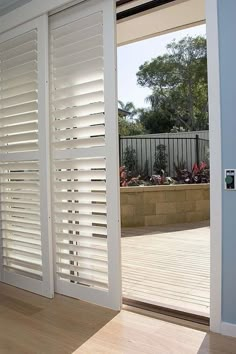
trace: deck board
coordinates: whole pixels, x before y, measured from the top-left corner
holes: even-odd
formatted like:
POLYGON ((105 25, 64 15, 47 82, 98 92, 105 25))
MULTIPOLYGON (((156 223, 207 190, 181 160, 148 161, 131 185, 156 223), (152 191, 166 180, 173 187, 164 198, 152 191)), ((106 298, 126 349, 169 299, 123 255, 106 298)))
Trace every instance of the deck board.
POLYGON ((155 305, 167 307, 200 315, 209 316, 210 294, 210 228, 206 223, 181 227, 175 231, 173 227, 154 228, 152 227, 133 229, 122 229, 122 266, 123 296, 130 299, 147 302, 155 305))

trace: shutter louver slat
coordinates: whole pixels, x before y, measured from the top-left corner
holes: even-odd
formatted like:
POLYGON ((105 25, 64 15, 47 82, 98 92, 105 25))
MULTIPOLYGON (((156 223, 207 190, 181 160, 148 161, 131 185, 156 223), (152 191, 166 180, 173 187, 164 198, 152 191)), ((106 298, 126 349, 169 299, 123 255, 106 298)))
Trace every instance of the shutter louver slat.
POLYGON ((102 18, 102 14, 100 13, 95 13, 87 17, 80 19, 80 21, 76 21, 57 28, 53 30, 52 35, 53 39, 56 40, 69 34, 72 32, 82 30, 88 27, 90 27, 94 25, 101 24, 102 18))
MULTIPOLYGON (((9 50, 15 50, 23 45, 32 41, 33 40, 37 41, 37 31, 35 30, 33 30, 11 39, 2 43, 1 42, 0 50, 0 54, 1 56, 2 52, 5 52, 9 50)), ((24 53, 25 50, 21 51, 21 53, 24 53)))
POLYGON ((107 279, 101 280, 102 281, 96 280, 91 280, 88 278, 82 277, 84 278, 75 275, 68 271, 68 273, 63 273, 58 271, 57 273, 60 277, 62 279, 75 282, 81 284, 89 286, 94 286, 98 288, 102 288, 107 289, 107 279))
POLYGON ((54 94, 53 97, 54 100, 61 99, 69 97, 72 97, 81 94, 86 94, 95 91, 99 91, 103 90, 104 81, 101 79, 97 80, 95 80, 88 82, 82 83, 77 85, 66 87, 60 88, 62 89, 57 89, 54 94))
POLYGON ((27 75, 27 73, 30 73, 36 70, 37 70, 37 61, 36 60, 29 62, 13 68, 2 71, 1 77, 2 75, 3 84, 7 84, 7 80, 9 80, 19 77, 17 76, 27 75))
POLYGON ((92 256, 91 254, 87 255, 76 254, 68 253, 57 251, 57 257, 58 263, 63 262, 69 261, 70 262, 75 262, 75 265, 77 262, 85 267, 87 264, 88 269, 94 268, 92 269, 98 269, 98 267, 103 267, 105 273, 107 270, 107 259, 103 258, 104 259, 100 259, 96 256, 92 256))
POLYGON ((1 103, 2 107, 6 108, 7 107, 14 106, 20 104, 22 104, 22 102, 28 102, 37 100, 37 92, 35 91, 31 91, 23 94, 15 95, 13 97, 9 97, 4 99, 5 98, 2 98, 1 103))
POLYGON ((24 133, 28 131, 36 131, 38 130, 38 126, 36 122, 32 122, 22 125, 16 124, 18 125, 9 126, 5 126, 7 127, 2 126, 1 131, 1 136, 5 137, 4 136, 9 134, 24 133))
POLYGON ((73 77, 83 78, 86 74, 91 74, 91 71, 95 70, 95 74, 100 71, 102 72, 103 66, 103 62, 102 58, 96 58, 92 60, 90 60, 87 62, 72 64, 63 68, 59 68, 54 72, 55 80, 61 81, 59 80, 68 80, 68 78, 73 77))
POLYGON ((0 43, 0 82, 1 86, 0 93, 0 153, 5 155, 4 162, 0 162, 1 213, 1 224, 3 267, 4 271, 43 281, 42 269, 40 195, 39 161, 34 158, 39 150, 38 145, 38 63, 37 30, 32 30, 21 35, 0 43), (12 153, 20 153, 18 161, 9 159, 12 153), (24 160, 24 153, 32 153, 32 160, 24 160))
POLYGON ((26 93, 31 91, 36 91, 37 89, 37 83, 33 81, 33 82, 26 83, 22 85, 18 86, 3 90, 1 90, 1 96, 3 99, 6 98, 10 98, 17 95, 26 93))
POLYGON ((37 72, 35 69, 34 71, 28 72, 27 75, 25 74, 14 77, 8 80, 2 80, 1 84, 3 89, 7 90, 8 89, 14 88, 20 85, 25 85, 23 84, 31 83, 37 81, 37 72))
POLYGON ((101 58, 103 53, 103 49, 101 45, 100 47, 99 45, 93 48, 88 48, 88 49, 81 52, 75 53, 77 54, 72 54, 68 57, 58 57, 58 59, 55 59, 55 64, 58 69, 67 67, 67 66, 68 58, 72 66, 72 64, 81 64, 85 62, 87 62, 94 59, 95 58, 101 58))
POLYGON ((105 146, 104 84, 103 33, 103 13, 99 12, 52 30, 51 35, 51 72, 52 82, 51 89, 52 147, 55 158, 53 164, 54 189, 53 193, 54 211, 54 226, 56 250, 56 270, 59 282, 68 282, 73 286, 77 284, 107 290, 108 285, 106 193, 106 161, 105 156, 99 156, 99 147, 105 146), (80 158, 81 149, 88 151, 94 147, 90 157, 80 158), (72 149, 75 155, 78 151, 78 158, 71 158, 70 153, 72 149), (63 159, 58 157, 61 150, 64 150, 63 159))
POLYGON ((59 182, 55 182, 55 189, 56 191, 60 191, 77 190, 81 192, 82 191, 105 191, 106 187, 106 186, 105 182, 101 181, 86 182, 70 181, 63 182, 61 181, 57 181, 59 182))
POLYGON ((21 124, 22 124, 30 122, 36 122, 37 120, 37 112, 31 112, 29 113, 24 114, 20 114, 13 116, 9 116, 4 118, 0 118, 0 124, 2 127, 14 125, 14 126, 19 125, 21 128, 21 124))
POLYGON ((32 40, 24 43, 18 46, 14 47, 14 45, 13 44, 11 49, 1 51, 1 57, 2 61, 14 60, 14 58, 16 58, 19 56, 23 55, 23 53, 29 53, 29 52, 37 50, 37 41, 35 36, 35 39, 32 40))
POLYGON ((3 118, 10 116, 15 115, 22 113, 32 112, 33 111, 37 111, 38 106, 36 101, 32 101, 32 102, 23 103, 18 105, 0 109, 0 119, 3 118))
POLYGON ((7 70, 21 65, 25 63, 33 61, 37 59, 37 52, 36 50, 32 50, 28 52, 27 51, 22 54, 19 55, 14 58, 11 58, 2 62, 2 68, 7 70))
MULTIPOLYGON (((27 265, 30 268, 31 260, 35 258, 34 250, 35 246, 41 253, 40 226, 39 195, 39 177, 37 168, 38 164, 35 162, 13 162, 9 163, 1 163, 0 165, 1 191, 1 222, 3 245, 3 253, 5 258, 4 265, 8 271, 11 267, 12 272, 21 268, 7 260, 17 254, 29 257, 29 262, 24 263, 24 273, 30 277, 34 272, 31 268, 27 269, 27 265)), ((42 279, 41 267, 37 272, 38 279, 42 279)), ((37 258, 40 256, 37 252, 37 258)))
POLYGON ((72 201, 60 202, 55 201, 55 211, 57 212, 64 211, 62 212, 67 212, 74 211, 84 213, 82 212, 91 213, 97 213, 106 214, 106 205, 104 204, 89 204, 83 203, 77 204, 79 203, 73 203, 72 201))
POLYGON ((77 106, 77 107, 81 106, 88 105, 95 102, 103 102, 104 100, 104 98, 103 91, 96 91, 98 92, 93 92, 82 94, 81 93, 75 96, 65 98, 57 99, 59 100, 54 100, 54 107, 56 110, 65 108, 69 106, 77 106))
POLYGON ((72 43, 74 44, 78 44, 79 47, 79 41, 89 40, 87 39, 92 38, 100 33, 101 36, 102 32, 102 28, 101 24, 96 24, 98 25, 91 25, 91 27, 89 27, 81 29, 72 29, 72 27, 71 26, 71 31, 56 39, 54 39, 54 51, 58 53, 60 49, 63 48, 63 52, 66 48, 69 42, 69 47, 72 43))
POLYGON ((78 76, 78 72, 76 76, 71 75, 70 77, 69 75, 61 79, 55 79, 55 86, 57 90, 78 85, 80 85, 92 82, 92 81, 103 80, 104 76, 103 70, 101 69, 97 69, 95 72, 94 70, 91 74, 91 71, 81 71, 78 76))
POLYGON ((28 142, 26 143, 14 144, 2 146, 0 148, 0 152, 3 153, 8 153, 23 152, 34 151, 38 150, 38 144, 36 143, 28 143, 28 142))
POLYGON ((82 106, 74 107, 70 107, 56 111, 53 111, 52 114, 55 119, 65 119, 75 117, 79 117, 85 115, 90 115, 101 114, 104 110, 104 103, 95 103, 91 104, 82 106))

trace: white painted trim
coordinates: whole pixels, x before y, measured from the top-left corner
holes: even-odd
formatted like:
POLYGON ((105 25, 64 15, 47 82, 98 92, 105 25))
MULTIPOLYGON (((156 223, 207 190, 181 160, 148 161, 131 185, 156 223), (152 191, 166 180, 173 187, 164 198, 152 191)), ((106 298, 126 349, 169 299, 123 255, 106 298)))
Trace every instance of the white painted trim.
POLYGON ((236 337, 236 324, 229 323, 225 322, 222 322, 221 325, 221 329, 220 333, 223 335, 234 337, 236 337))
POLYGON ((218 18, 218 11, 217 0, 206 0, 206 19, 207 41, 208 69, 209 120, 210 149, 211 182, 210 209, 211 231, 211 241, 210 252, 211 256, 210 297, 210 327, 211 331, 221 333, 222 291, 222 190, 223 186, 222 175, 222 160, 221 137, 221 106, 220 101, 221 97, 220 90, 220 70, 219 47, 218 18))
POLYGON ((108 244, 108 278, 110 297, 112 301, 112 308, 120 311, 122 303, 121 263, 121 235, 120 212, 120 192, 119 169, 119 153, 118 130, 118 119, 117 114, 118 110, 117 89, 117 58, 116 35, 116 13, 115 0, 104 0, 103 17, 104 57, 104 91, 105 113, 105 130, 106 152, 106 169, 107 215, 108 222, 107 226, 108 244))
POLYGON ((7 154, 0 154, 1 161, 23 161, 28 160, 39 161, 40 166, 39 170, 40 182, 40 214, 42 246, 42 271, 43 275, 42 280, 34 279, 15 273, 3 269, 1 273, 1 280, 15 286, 49 297, 53 297, 54 293, 53 285, 52 266, 52 255, 50 233, 50 207, 49 180, 48 141, 49 137, 48 130, 49 125, 48 120, 48 71, 48 23, 47 14, 38 18, 26 23, 0 35, 0 43, 33 30, 37 30, 38 61, 38 115, 39 137, 39 151, 31 152, 26 152, 7 154))
POLYGON ((89 287, 77 284, 73 284, 73 288, 69 282, 63 282, 58 281, 57 284, 57 292, 65 296, 77 298, 79 297, 80 300, 88 302, 102 306, 108 308, 112 308, 113 306, 113 302, 108 291, 104 290, 92 289, 92 291, 89 291, 89 287))
MULTIPOLYGON (((3 16, 1 16, 0 27, 0 33, 7 31, 24 23, 49 12, 67 4, 69 5, 71 2, 71 0, 32 0, 32 1, 3 16)), ((83 1, 85 0, 78 0, 78 3, 83 1)))
POLYGON ((39 158, 40 198, 40 210, 41 232, 42 256, 43 289, 43 294, 51 299, 54 295, 53 263, 52 242, 51 219, 50 177, 50 163, 49 128, 49 74, 48 43, 48 15, 44 15, 38 18, 38 39, 37 43, 38 49, 38 107, 39 151, 39 158))
POLYGON ((44 296, 43 286, 43 282, 40 280, 35 279, 31 278, 18 274, 17 274, 4 270, 3 277, 2 281, 7 283, 8 284, 19 288, 28 291, 44 296))
MULTIPOLYGON (((107 239, 108 255, 108 290, 106 291, 63 281, 59 276, 55 274, 55 286, 56 292, 77 298, 119 311, 121 307, 121 275, 120 228, 120 199, 119 192, 118 133, 117 106, 117 86, 116 82, 117 78, 116 61, 116 25, 115 0, 88 0, 82 4, 68 9, 50 17, 50 30, 54 29, 98 12, 103 12, 104 63, 104 90, 105 112, 105 147, 82 149, 67 149, 62 152, 52 151, 53 163, 58 159, 68 159, 88 157, 101 157, 106 158, 106 164, 107 174, 106 178, 107 214, 108 223, 107 226, 108 235, 107 239)), ((51 134, 51 145, 53 145, 53 134, 51 134)), ((55 253, 55 240, 54 238, 54 255, 55 253)))

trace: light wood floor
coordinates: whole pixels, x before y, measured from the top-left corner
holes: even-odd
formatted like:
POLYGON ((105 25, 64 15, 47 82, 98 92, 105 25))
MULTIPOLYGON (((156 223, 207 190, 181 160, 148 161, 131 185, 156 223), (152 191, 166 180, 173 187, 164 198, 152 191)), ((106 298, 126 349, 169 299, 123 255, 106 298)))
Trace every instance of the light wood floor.
POLYGON ((210 293, 210 229, 206 222, 193 225, 184 225, 164 227, 152 227, 132 229, 122 229, 122 266, 123 296, 130 299, 142 301, 153 304, 185 311, 205 316, 209 316, 210 293))
POLYGON ((117 314, 116 312, 70 298, 57 295, 51 300, 0 283, 0 354, 70 354, 74 351, 98 331, 117 314))
POLYGON ((57 295, 52 301, 38 296, 0 283, 0 354, 69 354, 73 353, 80 354, 236 354, 236 339, 208 333, 197 329, 193 329, 176 324, 130 312, 122 310, 118 315, 112 311, 69 298, 57 295))
POLYGON ((126 311, 123 311, 110 322, 75 352, 75 354, 236 354, 236 339, 189 328, 140 315, 126 311))

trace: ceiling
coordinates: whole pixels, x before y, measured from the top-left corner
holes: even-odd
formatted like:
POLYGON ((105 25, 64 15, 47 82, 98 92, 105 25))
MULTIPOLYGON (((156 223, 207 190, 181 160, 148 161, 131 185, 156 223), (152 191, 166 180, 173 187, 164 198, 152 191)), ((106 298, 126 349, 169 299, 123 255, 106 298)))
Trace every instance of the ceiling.
MULTIPOLYGON (((196 26, 205 22, 205 0, 176 0, 163 6, 160 6, 136 15, 127 18, 117 22, 117 44, 122 45, 170 32, 171 32, 188 27, 196 26)), ((134 2, 130 2, 127 6, 134 2)))
POLYGON ((0 0, 0 16, 2 16, 27 3, 31 1, 32 0, 0 0))

